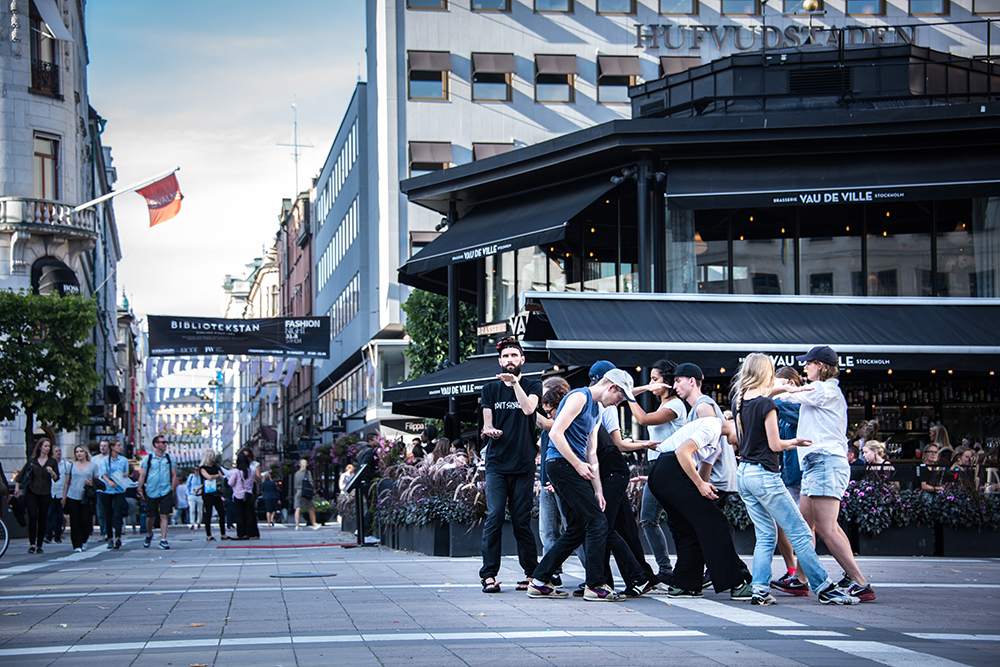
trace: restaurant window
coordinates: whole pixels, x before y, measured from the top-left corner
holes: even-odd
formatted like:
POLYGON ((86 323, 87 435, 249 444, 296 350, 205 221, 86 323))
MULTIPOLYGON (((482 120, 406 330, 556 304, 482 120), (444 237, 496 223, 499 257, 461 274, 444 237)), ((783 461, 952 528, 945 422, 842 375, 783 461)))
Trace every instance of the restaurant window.
POLYGON ((973 13, 980 15, 995 15, 1000 14, 1000 0, 973 0, 973 13))
POLYGON ((640 63, 638 56, 598 56, 598 103, 629 103, 628 88, 636 84, 638 78, 641 74, 640 63))
POLYGON ((34 135, 34 190, 36 198, 41 199, 57 200, 59 196, 58 177, 59 172, 58 165, 58 151, 59 143, 57 139, 40 135, 34 135))
POLYGON ((636 14, 636 0, 597 0, 596 10, 598 14, 636 14))
POLYGON ((471 0, 471 7, 472 11, 485 11, 506 12, 510 12, 510 0, 471 0))
POLYGON ((801 15, 818 12, 823 12, 825 8, 823 0, 784 0, 783 7, 783 12, 788 15, 801 15), (811 5, 807 10, 806 6, 807 4, 811 5))
POLYGON ((933 228, 933 204, 929 202, 903 202, 885 206, 869 205, 866 212, 868 296, 932 296, 931 292, 924 292, 922 273, 931 270, 931 236, 933 228))
POLYGON ((619 247, 618 220, 614 217, 600 219, 588 218, 580 221, 581 228, 583 263, 583 292, 616 292, 618 285, 617 266, 619 247))
POLYGON ((515 268, 515 252, 506 252, 486 258, 486 276, 488 300, 487 307, 487 322, 495 322, 505 320, 515 314, 516 301, 515 282, 516 275, 515 268))
POLYGON ((852 16, 879 16, 885 14, 884 0, 847 0, 847 15, 852 16))
POLYGON ((31 67, 31 90, 53 96, 60 96, 60 91, 58 52, 58 40, 51 36, 51 32, 37 12, 35 5, 31 2, 29 19, 30 33, 31 67))
POLYGON ((407 0, 406 4, 407 8, 414 9, 431 9, 448 10, 448 0, 407 0))
POLYGON ((408 97, 412 100, 447 100, 449 92, 448 83, 451 69, 449 52, 423 51, 409 51, 408 56, 408 97))
POLYGON ((701 61, 700 57, 683 56, 660 56, 659 60, 660 68, 660 78, 683 72, 693 67, 701 66, 701 61))
POLYGON ((864 205, 858 204, 841 205, 820 205, 799 209, 799 254, 801 282, 800 294, 828 294, 842 296, 852 295, 853 289, 852 272, 862 272, 862 244, 861 231, 864 221, 864 205))
POLYGON ((410 142, 409 147, 410 158, 409 173, 411 177, 450 167, 452 162, 452 151, 450 142, 410 142))
POLYGON ((520 249, 516 251, 517 281, 515 288, 517 294, 526 291, 547 291, 548 286, 547 267, 548 258, 540 246, 533 246, 520 249))
POLYGON ((695 15, 699 13, 699 4, 698 0, 659 0, 659 13, 665 15, 695 15))
POLYGON ((764 209, 740 209, 732 211, 733 265, 733 292, 737 294, 795 294, 795 210, 791 208, 768 208, 764 209))
POLYGON ((910 15, 947 15, 951 12, 948 0, 909 0, 909 11, 910 15))
POLYGON ((715 210, 711 211, 698 211, 695 217, 694 236, 688 244, 689 248, 694 254, 697 293, 708 294, 723 294, 730 293, 729 279, 730 275, 729 246, 728 238, 729 232, 729 212, 725 210, 715 210))
POLYGON ((484 159, 509 152, 514 150, 514 143, 473 143, 473 160, 476 161, 484 159))
POLYGON ((998 273, 1000 269, 1000 197, 936 202, 937 218, 937 271, 946 277, 948 296, 990 298, 998 297, 998 273))
POLYGON ((514 70, 514 59, 513 54, 505 53, 472 53, 472 101, 490 101, 509 102, 512 98, 512 81, 514 70))
POLYGON ((570 13, 574 11, 573 0, 534 0, 534 10, 537 12, 553 12, 570 13))
POLYGON ((749 16, 759 15, 760 11, 760 0, 722 0, 722 15, 749 16))
POLYGON ((575 55, 535 55, 535 101, 546 103, 572 103, 574 99, 574 88, 575 78, 578 73, 575 55))

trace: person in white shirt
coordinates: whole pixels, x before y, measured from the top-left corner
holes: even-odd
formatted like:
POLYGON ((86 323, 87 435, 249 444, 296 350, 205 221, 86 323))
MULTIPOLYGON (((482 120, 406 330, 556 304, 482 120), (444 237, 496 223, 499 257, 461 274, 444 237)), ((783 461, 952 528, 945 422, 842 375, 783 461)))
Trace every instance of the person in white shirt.
MULTIPOLYGON (((782 401, 801 404, 797 436, 813 443, 811 447, 798 449, 802 478, 800 490, 800 509, 809 526, 826 545, 831 554, 844 569, 845 577, 837 585, 863 602, 874 600, 876 596, 855 561, 849 540, 837 521, 843 495, 850 481, 850 468, 847 458, 847 404, 839 385, 838 354, 828 346, 815 346, 805 355, 795 357, 803 365, 812 391, 782 395, 782 401)), ((800 570, 796 575, 803 582, 805 574, 800 570)), ((784 390, 776 386, 772 391, 772 395, 784 390)))
POLYGON ((65 525, 64 513, 65 509, 63 498, 64 485, 68 482, 72 467, 72 463, 62 458, 62 448, 57 444, 52 446, 52 455, 58 465, 59 479, 52 482, 51 487, 51 495, 52 501, 49 506, 45 539, 46 543, 52 542, 61 543, 65 525))

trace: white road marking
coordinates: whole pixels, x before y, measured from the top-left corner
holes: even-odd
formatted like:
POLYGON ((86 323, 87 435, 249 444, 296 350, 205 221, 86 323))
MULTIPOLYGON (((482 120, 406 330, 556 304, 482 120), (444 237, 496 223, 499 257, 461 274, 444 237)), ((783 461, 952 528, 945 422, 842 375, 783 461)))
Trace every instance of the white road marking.
POLYGON ((445 641, 517 640, 524 639, 610 638, 703 637, 705 633, 691 630, 641 631, 600 630, 596 631, 557 631, 457 632, 362 633, 358 634, 278 637, 240 637, 236 638, 177 640, 28 647, 0 649, 0 657, 73 653, 78 652, 111 652, 155 650, 159 649, 208 648, 255 645, 306 644, 360 642, 445 641))
POLYGON ((814 630, 808 629, 802 630, 796 629, 774 630, 773 629, 768 632, 784 636, 836 637, 843 637, 848 636, 843 633, 827 630, 814 630))
POLYGON ((922 639, 939 640, 972 641, 1000 641, 1000 635, 974 634, 927 633, 903 633, 909 636, 922 639))
MULTIPOLYGON (((654 598, 667 604, 715 617, 740 625, 759 627, 804 627, 803 624, 779 617, 710 600, 694 598, 666 598, 658 597, 654 598)), ((750 605, 746 602, 742 602, 743 605, 750 605)))
POLYGON ((944 658, 919 652, 885 643, 868 641, 834 640, 821 640, 817 639, 807 641, 892 667, 957 667, 963 664, 944 658))
POLYGON ((91 551, 78 552, 73 552, 68 555, 59 558, 42 560, 28 564, 13 566, 6 568, 0 569, 0 575, 6 577, 31 571, 42 568, 49 567, 54 563, 76 562, 96 557, 101 551, 93 548, 91 551))

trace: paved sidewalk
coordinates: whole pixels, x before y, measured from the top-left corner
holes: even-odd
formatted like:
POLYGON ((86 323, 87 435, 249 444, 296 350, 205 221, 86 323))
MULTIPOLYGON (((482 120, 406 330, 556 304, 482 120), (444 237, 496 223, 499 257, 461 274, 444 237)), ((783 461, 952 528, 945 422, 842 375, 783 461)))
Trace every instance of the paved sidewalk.
MULTIPOLYGON (((121 665, 417 665, 698 665, 886 665, 905 667, 1000 664, 1000 560, 944 559, 859 559, 879 595, 877 601, 850 608, 826 607, 811 599, 778 596, 779 606, 755 608, 709 591, 703 599, 675 600, 656 595, 612 604, 575 600, 532 600, 512 588, 520 576, 515 558, 504 558, 502 594, 485 596, 478 585, 478 559, 437 558, 380 548, 348 549, 335 545, 355 540, 334 527, 294 532, 290 527, 261 528, 261 541, 206 543, 204 533, 171 528, 169 550, 143 549, 141 536, 129 536, 121 551, 107 551, 103 544, 77 555, 67 545, 46 545, 43 556, 29 556, 25 540, 15 541, 0 563, 0 665, 116 666, 121 665)), ((575 586, 583 572, 571 563, 564 578, 566 589, 575 586)), ((833 576, 840 573, 831 559, 822 559, 833 576)))

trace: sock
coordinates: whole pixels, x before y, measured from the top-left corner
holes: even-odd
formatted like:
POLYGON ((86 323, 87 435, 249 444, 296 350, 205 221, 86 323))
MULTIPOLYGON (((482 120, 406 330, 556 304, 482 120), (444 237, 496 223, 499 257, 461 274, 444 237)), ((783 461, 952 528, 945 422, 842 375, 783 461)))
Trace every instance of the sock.
POLYGON ((795 576, 796 570, 796 568, 792 567, 794 568, 788 568, 787 570, 787 574, 790 576, 795 576))

